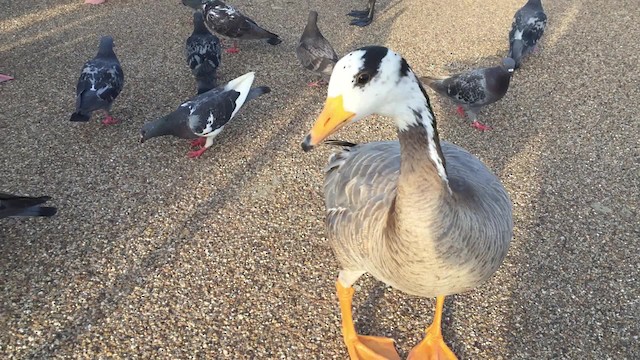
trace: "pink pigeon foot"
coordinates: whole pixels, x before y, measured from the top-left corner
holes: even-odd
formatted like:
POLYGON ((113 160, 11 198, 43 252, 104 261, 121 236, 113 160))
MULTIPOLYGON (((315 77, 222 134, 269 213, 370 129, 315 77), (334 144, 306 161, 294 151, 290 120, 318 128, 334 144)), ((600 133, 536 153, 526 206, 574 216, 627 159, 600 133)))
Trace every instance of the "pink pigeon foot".
POLYGON ((307 84, 307 86, 312 87, 318 87, 329 84, 323 79, 321 79, 315 82, 311 82, 307 84))
POLYGON ((8 75, 2 74, 0 74, 0 83, 3 82, 7 81, 14 80, 14 78, 8 75))
POLYGON ((205 147, 203 147, 198 150, 188 152, 187 156, 190 158, 198 158, 208 149, 205 147))
POLYGON ((96 5, 104 3, 107 0, 85 0, 84 3, 87 4, 91 4, 96 5))
POLYGON ((102 119, 102 124, 107 126, 116 124, 120 121, 116 119, 109 115, 108 116, 107 115, 103 121, 102 119))
POLYGON ((472 127, 480 131, 485 131, 492 130, 492 128, 488 126, 484 125, 476 120, 471 124, 472 127))
POLYGON ((234 47, 229 48, 225 50, 225 52, 231 54, 235 54, 240 52, 240 49, 236 46, 234 44, 234 47))
POLYGON ((206 139, 202 137, 198 137, 200 138, 192 140, 190 142, 191 147, 204 147, 205 143, 206 143, 206 139))
POLYGON ((233 43, 233 45, 225 50, 226 53, 231 53, 233 54, 241 52, 237 44, 237 41, 234 40, 233 43))
POLYGON ((459 105, 457 108, 456 113, 457 111, 458 116, 463 117, 465 117, 465 112, 463 107, 459 105))

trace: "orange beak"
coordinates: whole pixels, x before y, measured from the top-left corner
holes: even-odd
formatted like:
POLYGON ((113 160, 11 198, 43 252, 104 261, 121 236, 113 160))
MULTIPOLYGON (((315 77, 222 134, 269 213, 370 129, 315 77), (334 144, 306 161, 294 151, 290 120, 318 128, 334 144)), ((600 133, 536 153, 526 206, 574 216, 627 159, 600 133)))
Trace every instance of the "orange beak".
POLYGON ((343 98, 341 94, 340 96, 329 98, 328 97, 321 113, 318 117, 311 130, 302 143, 302 147, 304 151, 308 151, 341 128, 351 120, 356 114, 345 110, 343 104, 343 98))

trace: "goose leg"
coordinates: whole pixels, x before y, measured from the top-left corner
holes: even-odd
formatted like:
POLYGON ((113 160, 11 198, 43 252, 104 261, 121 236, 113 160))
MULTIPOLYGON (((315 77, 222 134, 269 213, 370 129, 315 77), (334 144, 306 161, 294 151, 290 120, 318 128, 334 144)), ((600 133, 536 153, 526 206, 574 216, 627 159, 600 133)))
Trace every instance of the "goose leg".
POLYGON ((342 330, 344 341, 347 347, 349 354, 351 360, 399 360, 400 358, 394 346, 394 341, 388 338, 371 336, 363 336, 357 334, 353 323, 352 312, 352 299, 354 292, 353 288, 350 283, 345 288, 340 279, 336 282, 337 294, 339 299, 342 319, 342 330))
POLYGON ((441 326, 442 314, 445 296, 438 296, 436 300, 436 309, 433 322, 426 330, 426 337, 416 346, 410 352, 407 360, 457 360, 456 356, 445 343, 441 331, 441 326))

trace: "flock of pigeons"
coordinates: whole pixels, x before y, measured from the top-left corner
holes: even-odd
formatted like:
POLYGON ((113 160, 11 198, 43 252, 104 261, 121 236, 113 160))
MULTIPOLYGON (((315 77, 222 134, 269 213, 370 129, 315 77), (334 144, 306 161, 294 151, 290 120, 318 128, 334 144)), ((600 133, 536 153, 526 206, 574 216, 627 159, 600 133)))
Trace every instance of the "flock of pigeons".
MULTIPOLYGON (((194 31, 186 41, 187 62, 196 81, 197 94, 188 101, 181 104, 171 113, 144 125, 139 133, 141 142, 160 136, 170 135, 191 141, 191 146, 196 149, 188 153, 189 157, 198 158, 213 144, 213 140, 247 102, 270 92, 268 86, 252 87, 255 77, 252 71, 218 87, 216 73, 221 64, 222 43, 214 33, 234 40, 234 45, 225 51, 235 54, 239 51, 236 40, 263 40, 274 46, 282 41, 277 35, 260 27, 257 23, 233 7, 218 0, 182 0, 183 4, 192 7, 195 11, 193 17, 194 31)), ((529 0, 526 4, 516 12, 509 36, 509 53, 499 66, 471 70, 442 79, 427 77, 419 79, 441 95, 449 98, 458 104, 458 113, 463 116, 466 111, 470 116, 474 128, 481 130, 490 129, 476 120, 477 113, 483 106, 500 100, 506 93, 514 70, 519 68, 523 59, 534 51, 545 29, 547 19, 540 0, 529 0)), ((110 113, 111 107, 124 86, 124 73, 113 49, 113 39, 107 35, 101 38, 97 55, 84 64, 77 85, 75 112, 71 116, 70 121, 89 121, 93 112, 101 110, 107 114, 102 123, 109 126, 118 122, 110 113)), ((318 12, 311 11, 295 53, 303 67, 319 75, 322 79, 308 85, 317 86, 329 79, 338 60, 338 56, 330 44, 322 35, 317 26, 318 12)), ((50 197, 24 197, 0 192, 0 218, 19 216, 53 216, 57 208, 42 206, 50 197)), ((375 0, 369 0, 369 9, 365 11, 354 11, 349 14, 356 17, 352 25, 367 26, 373 19, 375 0)))

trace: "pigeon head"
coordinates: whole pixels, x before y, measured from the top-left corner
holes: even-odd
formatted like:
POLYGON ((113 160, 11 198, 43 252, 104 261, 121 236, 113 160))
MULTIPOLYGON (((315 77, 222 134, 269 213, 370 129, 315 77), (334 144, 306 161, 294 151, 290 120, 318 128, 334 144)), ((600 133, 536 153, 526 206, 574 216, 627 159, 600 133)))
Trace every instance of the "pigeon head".
POLYGON ((317 26, 318 13, 315 11, 309 11, 308 21, 303 32, 303 38, 305 35, 310 36, 316 35, 319 31, 318 27, 317 26))
POLYGON ((315 11, 310 11, 308 17, 308 23, 311 24, 316 24, 317 22, 318 17, 318 13, 315 11))
POLYGON ((98 52, 98 56, 101 57, 115 57, 115 54, 113 50, 114 42, 112 37, 110 36, 102 36, 100 40, 100 43, 98 52))
POLYGON ((516 61, 513 59, 509 57, 502 59, 502 65, 501 63, 502 68, 510 73, 513 73, 516 67, 516 61))
POLYGON ((194 33, 205 34, 209 33, 209 32, 205 25, 204 16, 202 12, 198 11, 195 11, 193 15, 194 33))
POLYGON ((145 124, 144 124, 141 130, 140 131, 140 143, 144 143, 145 141, 150 139, 159 135, 158 132, 159 124, 161 124, 161 122, 162 118, 145 124))

